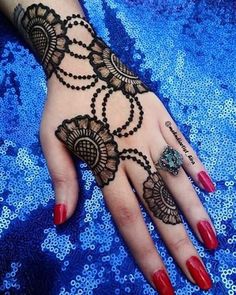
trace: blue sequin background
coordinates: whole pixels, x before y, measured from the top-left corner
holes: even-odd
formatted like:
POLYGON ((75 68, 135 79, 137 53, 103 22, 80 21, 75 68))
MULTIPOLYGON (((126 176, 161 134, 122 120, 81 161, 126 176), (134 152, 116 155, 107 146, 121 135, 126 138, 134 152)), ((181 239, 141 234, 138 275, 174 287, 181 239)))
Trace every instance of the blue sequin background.
MULTIPOLYGON (((197 294, 232 295, 236 294, 236 258, 235 243, 236 239, 235 200, 235 176, 236 160, 235 145, 236 107, 235 103, 236 89, 236 2, 232 0, 91 0, 84 0, 83 4, 87 15, 99 34, 111 47, 142 79, 160 97, 171 114, 204 163, 217 186, 217 192, 210 195, 198 190, 199 196, 214 222, 220 242, 220 248, 214 252, 207 251, 197 240, 186 223, 190 237, 205 263, 214 283, 213 288, 207 292, 202 291, 186 279, 169 254, 145 211, 142 211, 156 245, 166 265, 177 295, 186 294, 197 294)), ((80 202, 73 217, 58 230, 53 224, 52 213, 54 202, 54 194, 44 157, 39 142, 39 126, 45 100, 46 86, 45 76, 42 69, 10 24, 1 15, 0 23, 0 202, 0 294, 60 295, 73 294, 99 295, 140 294, 156 294, 137 267, 115 225, 104 203, 103 197, 86 165, 78 163, 78 171, 81 188, 80 202)))

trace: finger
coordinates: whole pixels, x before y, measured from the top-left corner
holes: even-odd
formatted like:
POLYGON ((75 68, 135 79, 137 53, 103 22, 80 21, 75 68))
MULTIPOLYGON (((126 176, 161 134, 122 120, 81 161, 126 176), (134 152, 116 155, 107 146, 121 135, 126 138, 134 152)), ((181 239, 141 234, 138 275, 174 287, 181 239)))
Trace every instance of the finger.
POLYGON ((41 143, 53 184, 55 192, 56 202, 54 209, 54 223, 57 225, 64 223, 67 219, 71 217, 76 207, 78 199, 79 187, 78 182, 77 175, 74 163, 70 154, 63 144, 55 137, 54 132, 51 128, 45 126, 44 122, 42 122, 40 136, 41 143))
POLYGON ((165 106, 161 106, 161 116, 159 119, 159 123, 162 134, 167 144, 171 146, 175 149, 179 151, 184 157, 184 161, 183 166, 185 170, 192 178, 197 185, 208 192, 214 192, 215 188, 214 184, 208 174, 206 169, 192 148, 178 128, 174 121, 164 107, 165 106))
MULTIPOLYGON (((173 175, 168 171, 157 169, 173 197, 184 214, 189 223, 201 242, 203 242, 208 249, 216 249, 218 245, 218 241, 216 235, 214 227, 208 214, 202 204, 188 177, 184 170, 181 167, 177 175, 173 175)), ((156 163, 161 156, 163 151, 165 150, 166 144, 165 140, 159 134, 158 139, 154 139, 151 150, 152 158, 153 163, 156 163)))
MULTIPOLYGON (((184 227, 178 214, 177 208, 163 181, 158 173, 149 171, 142 168, 132 161, 131 160, 126 169, 128 175, 142 202, 152 218, 154 223, 171 253, 174 258, 188 278, 193 282, 197 283, 202 289, 209 289, 211 286, 211 280, 197 252, 189 238, 184 227), (193 269, 192 264, 196 265, 193 269)), ((152 171, 155 171, 155 167, 151 160, 150 156, 148 156, 152 171)))
POLYGON ((159 255, 151 238, 145 223, 137 200, 124 172, 119 168, 116 174, 115 180, 108 185, 104 187, 103 191, 106 203, 123 237, 131 251, 137 263, 145 276, 154 288, 156 287, 161 294, 174 294, 173 290, 164 265, 159 255))

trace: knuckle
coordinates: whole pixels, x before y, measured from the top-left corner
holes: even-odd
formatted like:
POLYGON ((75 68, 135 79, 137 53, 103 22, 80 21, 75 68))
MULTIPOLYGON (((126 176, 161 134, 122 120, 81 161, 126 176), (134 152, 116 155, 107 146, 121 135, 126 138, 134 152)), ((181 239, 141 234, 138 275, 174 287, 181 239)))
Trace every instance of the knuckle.
POLYGON ((190 201, 192 202, 188 204, 185 211, 186 211, 186 213, 190 216, 195 216, 200 213, 202 212, 203 207, 201 203, 197 198, 192 198, 194 199, 190 201))
POLYGON ((51 172, 51 176, 53 184, 58 187, 62 187, 69 184, 70 183, 71 183, 76 180, 74 175, 71 175, 67 173, 51 172))
POLYGON ((183 251, 183 249, 190 246, 191 244, 191 243, 188 237, 186 236, 179 238, 175 241, 173 241, 170 243, 170 247, 175 251, 183 251))
POLYGON ((140 213, 138 209, 131 208, 131 206, 123 205, 121 205, 116 208, 116 216, 117 222, 119 225, 120 226, 126 226, 134 223, 138 220, 139 216, 139 212, 140 213))
POLYGON ((182 154, 184 157, 184 161, 185 169, 191 169, 191 171, 193 166, 189 159, 188 157, 187 159, 187 157, 183 155, 183 152, 182 154))
POLYGON ((160 260, 159 256, 158 255, 157 251, 154 245, 152 244, 147 243, 147 244, 142 247, 141 255, 141 259, 147 259, 160 260))

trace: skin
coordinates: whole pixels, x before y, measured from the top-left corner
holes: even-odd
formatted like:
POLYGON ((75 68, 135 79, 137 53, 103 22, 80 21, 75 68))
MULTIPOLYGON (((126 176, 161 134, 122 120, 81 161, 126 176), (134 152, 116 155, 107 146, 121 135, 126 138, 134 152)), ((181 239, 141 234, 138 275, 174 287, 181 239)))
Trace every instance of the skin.
MULTIPOLYGON (((147 178, 147 172, 133 161, 121 161, 118 167, 115 178, 110 184, 102 188, 104 198, 113 218, 140 268, 147 279, 153 287, 152 274, 159 269, 166 269, 150 235, 142 216, 139 204, 140 202, 147 210, 171 254, 189 280, 195 283, 188 270, 185 263, 192 256, 196 256, 201 259, 189 238, 182 223, 174 225, 164 223, 153 215, 143 198, 143 184, 147 178), (130 182, 136 190, 138 197, 133 192, 130 182)), ((183 154, 180 146, 174 137, 165 125, 165 121, 170 121, 173 128, 177 132, 183 143, 194 158, 196 164, 192 165, 188 158, 184 156, 184 163, 177 176, 172 175, 166 171, 160 170, 160 174, 169 190, 172 194, 177 204, 198 238, 202 242, 197 226, 198 221, 207 220, 212 224, 207 212, 203 207, 187 175, 191 176, 197 185, 201 186, 197 178, 198 173, 206 170, 194 152, 157 96, 151 92, 137 95, 143 107, 144 113, 142 128, 132 136, 125 138, 115 138, 120 150, 130 148, 134 149, 138 147, 139 151, 146 155, 154 172, 156 163, 167 144, 171 146, 183 154)), ((88 89, 82 93, 75 92, 63 86, 53 74, 48 81, 48 94, 45 106, 40 129, 40 138, 44 153, 55 190, 57 204, 67 204, 67 220, 71 217, 74 212, 79 196, 79 189, 75 167, 70 153, 63 143, 58 140, 54 134, 57 127, 64 119, 90 113, 90 101, 93 91, 88 89)), ((128 111, 126 112, 124 106, 123 94, 116 91, 113 95, 114 98, 108 109, 109 122, 113 128, 120 126, 127 119, 128 111)), ((67 0, 64 6, 64 1, 44 1, 43 4, 52 8, 63 18, 74 13, 84 14, 77 0, 67 0)), ((1 0, 0 9, 11 19, 14 9, 19 3, 25 8, 34 3, 41 3, 37 1, 13 1, 1 0)), ((71 72, 75 72, 77 66, 69 61, 65 65, 71 72)), ((84 65, 84 75, 89 74, 89 69, 84 65)), ((83 40, 89 40, 89 36, 84 31, 83 40)))

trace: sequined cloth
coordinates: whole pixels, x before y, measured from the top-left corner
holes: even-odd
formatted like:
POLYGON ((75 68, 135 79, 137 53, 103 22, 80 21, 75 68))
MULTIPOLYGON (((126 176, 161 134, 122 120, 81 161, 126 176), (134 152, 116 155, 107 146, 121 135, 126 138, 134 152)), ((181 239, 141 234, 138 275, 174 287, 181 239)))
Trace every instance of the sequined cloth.
MULTIPOLYGON (((202 291, 186 279, 169 254, 145 211, 142 211, 151 234, 169 272, 171 280, 177 294, 197 294, 232 295, 236 294, 236 269, 235 234, 236 222, 234 214, 235 194, 235 171, 236 155, 235 151, 236 43, 236 2, 232 0, 157 0, 85 0, 84 5, 88 17, 98 32, 117 54, 137 73, 150 88, 158 94, 204 163, 217 186, 216 193, 209 195, 197 189, 200 198, 214 222, 220 242, 220 248, 214 252, 206 251, 186 224, 190 237, 205 263, 214 283, 213 288, 207 292, 202 291)), ((10 24, 1 15, 0 25, 0 177, 0 294, 64 295, 69 294, 103 295, 134 294, 156 294, 137 267, 118 231, 104 203, 103 197, 86 165, 81 163, 77 164, 81 189, 80 202, 73 217, 58 230, 53 224, 52 213, 54 202, 54 193, 39 141, 39 126, 45 100, 46 86, 44 73, 42 69, 10 24)))

